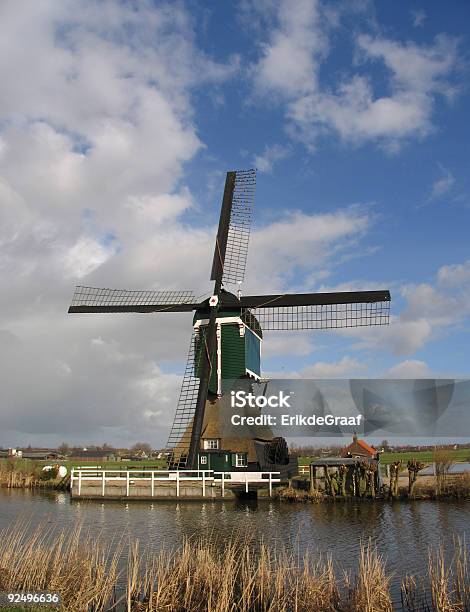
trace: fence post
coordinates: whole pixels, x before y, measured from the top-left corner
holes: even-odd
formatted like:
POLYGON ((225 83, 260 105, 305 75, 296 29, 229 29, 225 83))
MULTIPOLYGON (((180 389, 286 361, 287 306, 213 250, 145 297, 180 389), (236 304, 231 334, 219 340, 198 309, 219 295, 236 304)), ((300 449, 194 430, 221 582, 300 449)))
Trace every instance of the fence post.
POLYGON ((177 497, 181 496, 180 495, 180 486, 179 475, 179 471, 177 471, 176 474, 176 487, 177 497))
POLYGON ((203 471, 202 474, 202 479, 203 493, 203 497, 205 497, 205 471, 203 471))
POLYGON ((105 470, 103 470, 102 473, 102 495, 104 498, 105 494, 105 470))
POLYGON ((130 489, 129 472, 127 469, 126 474, 126 496, 129 496, 130 489))
POLYGON ((222 497, 224 497, 224 472, 222 472, 222 497))
POLYGON ((78 485, 78 494, 80 497, 81 493, 81 483, 82 475, 81 470, 79 470, 78 485))
POLYGON ((73 491, 74 475, 74 469, 72 466, 71 471, 71 491, 73 491))
POLYGON ((154 472, 152 469, 151 476, 151 496, 154 497, 154 472))
POLYGON ((273 473, 269 472, 269 497, 272 497, 272 474, 273 473))
POLYGON ((245 472, 245 492, 248 493, 248 472, 245 472))

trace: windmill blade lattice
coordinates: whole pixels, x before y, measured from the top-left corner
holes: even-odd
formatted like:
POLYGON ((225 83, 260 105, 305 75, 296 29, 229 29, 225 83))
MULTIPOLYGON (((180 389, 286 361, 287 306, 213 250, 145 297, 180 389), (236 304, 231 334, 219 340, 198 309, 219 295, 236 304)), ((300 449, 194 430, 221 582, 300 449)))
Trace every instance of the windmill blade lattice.
POLYGON ((250 233, 256 183, 256 170, 239 170, 235 172, 228 172, 227 175, 217 236, 211 275, 211 280, 218 280, 225 284, 235 283, 244 281, 250 233))
MULTIPOLYGON (((200 378, 196 377, 199 367, 199 362, 203 353, 201 350, 197 350, 196 339, 196 333, 193 332, 191 339, 181 390, 172 426, 167 444, 167 448, 171 454, 169 461, 170 465, 175 468, 182 468, 186 467, 191 440, 193 422, 196 408, 200 382, 200 378)), ((204 330, 200 330, 200 336, 204 334, 204 330)))
POLYGON ((163 310, 180 311, 190 311, 194 308, 196 297, 193 291, 181 291, 177 290, 163 291, 146 290, 142 291, 76 286, 70 307, 69 312, 147 312, 163 310))
POLYGON ((385 325, 389 324, 390 300, 381 302, 319 305, 289 306, 243 309, 242 318, 247 324, 252 326, 261 325, 262 330, 307 330, 336 329, 369 326, 385 325))

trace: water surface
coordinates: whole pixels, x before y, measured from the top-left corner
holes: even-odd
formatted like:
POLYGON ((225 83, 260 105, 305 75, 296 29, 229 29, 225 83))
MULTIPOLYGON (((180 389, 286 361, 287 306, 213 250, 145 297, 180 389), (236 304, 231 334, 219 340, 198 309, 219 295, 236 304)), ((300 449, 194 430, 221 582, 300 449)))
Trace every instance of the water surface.
POLYGON ((182 502, 166 501, 152 502, 121 502, 71 501, 69 495, 61 492, 37 493, 28 491, 0 489, 0 529, 8 526, 20 517, 29 517, 33 525, 45 520, 54 522, 58 527, 71 527, 80 522, 94 534, 102 534, 106 539, 137 538, 145 545, 156 551, 163 547, 170 548, 179 545, 185 536, 215 536, 222 542, 234 533, 249 534, 274 546, 313 554, 331 554, 338 567, 347 569, 356 567, 360 542, 371 539, 386 558, 388 569, 396 574, 393 586, 394 599, 399 598, 398 583, 405 573, 426 574, 428 547, 437 547, 441 542, 449 552, 455 535, 469 538, 470 516, 470 502, 455 501, 359 502, 327 504, 291 504, 268 500, 241 502, 234 501, 182 502))

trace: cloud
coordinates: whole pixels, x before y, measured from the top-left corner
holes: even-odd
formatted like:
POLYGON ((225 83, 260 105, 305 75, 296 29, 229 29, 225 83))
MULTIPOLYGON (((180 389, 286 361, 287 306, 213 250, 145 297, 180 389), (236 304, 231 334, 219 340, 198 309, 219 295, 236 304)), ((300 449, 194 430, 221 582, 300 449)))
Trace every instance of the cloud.
POLYGON ((271 332, 265 335, 265 341, 262 346, 262 357, 286 356, 306 356, 312 353, 316 348, 313 342, 311 335, 304 333, 300 334, 296 332, 291 333, 287 332, 277 333, 271 332))
POLYGON ((422 9, 417 9, 419 10, 414 10, 411 12, 413 20, 413 23, 414 27, 421 27, 426 19, 428 17, 427 16, 426 12, 422 9))
POLYGON ((393 313, 394 306, 392 301, 392 314, 389 325, 370 328, 358 328, 343 330, 344 336, 357 340, 354 349, 382 349, 386 347, 395 354, 406 356, 411 355, 428 343, 458 328, 470 314, 470 261, 466 263, 443 266, 438 269, 434 283, 406 284, 396 288, 405 302, 399 315, 393 313))
POLYGON ((412 379, 433 378, 435 377, 427 364, 423 361, 410 359, 412 360, 406 360, 399 363, 392 367, 385 373, 384 378, 399 379, 412 379))
POLYGON ((204 147, 197 134, 191 93, 198 87, 214 88, 237 72, 237 57, 220 64, 204 54, 196 44, 191 18, 181 6, 103 2, 58 2, 33 3, 28 11, 18 11, 14 2, 3 2, 0 15, 5 32, 0 41, 0 73, 5 86, 0 102, 0 383, 2 390, 0 444, 58 444, 64 436, 69 442, 102 442, 106 440, 127 445, 145 436, 154 445, 164 444, 177 400, 183 359, 187 352, 191 328, 191 315, 170 317, 68 316, 67 310, 75 283, 132 288, 194 288, 208 276, 209 260, 214 228, 192 228, 181 222, 185 212, 195 205, 191 193, 179 182, 185 165, 204 147))
POLYGON ((432 45, 418 45, 412 42, 399 42, 377 35, 355 34, 356 64, 360 65, 361 72, 340 73, 335 82, 324 85, 320 77, 320 70, 329 50, 329 35, 331 28, 326 15, 313 0, 296 3, 295 8, 286 0, 270 7, 274 22, 260 52, 260 57, 252 69, 254 89, 257 94, 265 97, 275 95, 283 106, 291 135, 313 148, 322 135, 334 133, 344 141, 357 146, 371 140, 394 152, 403 141, 411 137, 423 137, 433 129, 432 119, 437 94, 452 98, 456 90, 449 80, 457 64, 457 40, 442 35, 437 36, 432 45), (386 83, 385 89, 374 83, 382 83, 374 76, 380 68, 386 83))
POLYGON ((439 178, 433 183, 430 194, 429 199, 432 200, 438 199, 445 195, 450 191, 451 191, 455 184, 455 178, 451 171, 446 169, 440 165, 441 177, 439 178))
POLYGON ((439 285, 456 289, 461 289, 470 286, 470 260, 468 260, 462 264, 458 264, 443 266, 439 269, 437 277, 439 285))
MULTIPOLYGON (((191 332, 191 314, 131 315, 67 315, 74 284, 135 289, 194 289, 200 295, 208 290, 215 226, 188 223, 188 212, 196 212, 199 204, 182 180, 185 165, 205 147, 197 132, 192 96, 197 87, 210 91, 237 71, 236 57, 220 64, 202 53, 197 45, 189 16, 180 5, 131 4, 82 0, 78 3, 34 3, 29 11, 18 12, 12 2, 3 2, 0 11, 6 34, 0 41, 0 71, 7 86, 0 101, 0 385, 2 389, 0 444, 101 443, 105 441, 125 445, 144 438, 157 447, 165 443, 176 405, 191 332)), ((372 224, 371 217, 357 206, 326 215, 310 215, 299 211, 284 216, 255 231, 250 252, 250 280, 257 291, 283 289, 293 282, 292 269, 327 274, 335 253, 347 253, 372 224), (272 253, 272 245, 288 237, 285 246, 272 253)), ((307 340, 286 339, 293 354, 307 354, 311 347, 307 340)))
POLYGON ((349 356, 345 356, 337 362, 323 362, 319 361, 312 365, 301 370, 301 378, 321 378, 325 379, 338 378, 347 378, 352 377, 355 373, 366 370, 365 365, 360 363, 357 359, 349 356))
POLYGON ((253 160, 253 166, 263 173, 271 173, 275 164, 280 161, 288 157, 291 153, 290 148, 279 144, 275 144, 270 146, 266 146, 264 152, 260 155, 255 156, 253 160))
POLYGON ((357 205, 333 213, 317 214, 307 214, 299 211, 291 213, 253 232, 252 235, 248 262, 249 266, 246 291, 266 291, 270 292, 289 289, 294 290, 297 284, 301 283, 304 292, 309 288, 298 278, 305 279, 305 274, 311 279, 324 278, 340 256, 353 253, 357 248, 358 243, 371 227, 374 220, 368 212, 357 205))
POLYGON ((317 0, 299 0, 294 4, 284 1, 277 3, 276 7, 277 26, 272 29, 269 42, 261 45, 261 57, 257 63, 252 69, 252 76, 256 87, 259 93, 273 93, 283 98, 295 98, 300 94, 309 94, 315 90, 318 65, 317 55, 323 53, 326 49, 326 39, 319 25, 319 12, 317 0))

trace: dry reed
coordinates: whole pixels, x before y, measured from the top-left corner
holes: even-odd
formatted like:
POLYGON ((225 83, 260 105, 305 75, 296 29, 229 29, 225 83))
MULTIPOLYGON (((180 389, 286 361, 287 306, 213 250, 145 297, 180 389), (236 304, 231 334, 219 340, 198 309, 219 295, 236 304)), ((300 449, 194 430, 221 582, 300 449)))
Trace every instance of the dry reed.
MULTIPOLYGON (((98 537, 91 538, 79 527, 69 532, 56 533, 53 526, 41 525, 33 530, 28 523, 19 522, 2 533, 0 539, 0 590, 53 590, 61 593, 64 610, 75 612, 115 610, 170 612, 391 612, 393 608, 390 591, 391 575, 387 572, 385 562, 371 542, 361 545, 356 571, 342 575, 334 570, 331 557, 313 559, 307 554, 301 557, 293 551, 281 550, 247 538, 233 537, 222 541, 210 535, 202 539, 185 539, 177 549, 143 553, 135 540, 128 547, 127 566, 122 562, 123 542, 106 544, 98 537)), ((446 563, 443 548, 429 555, 429 587, 426 592, 423 582, 412 576, 406 577, 402 584, 403 609, 412 612, 425 609, 441 612, 462 612, 470 608, 470 587, 465 542, 457 540, 452 560, 446 563)))
POLYGON ((118 578, 117 566, 120 553, 119 545, 111 554, 111 547, 105 545, 100 541, 83 534, 80 525, 68 533, 64 531, 56 532, 56 526, 41 524, 33 530, 28 523, 23 521, 2 532, 0 543, 0 590, 17 591, 37 591, 46 590, 60 592, 64 609, 73 612, 105 610, 111 600, 118 578))

